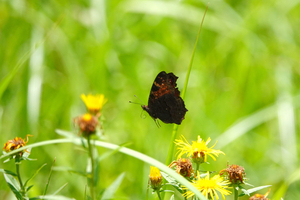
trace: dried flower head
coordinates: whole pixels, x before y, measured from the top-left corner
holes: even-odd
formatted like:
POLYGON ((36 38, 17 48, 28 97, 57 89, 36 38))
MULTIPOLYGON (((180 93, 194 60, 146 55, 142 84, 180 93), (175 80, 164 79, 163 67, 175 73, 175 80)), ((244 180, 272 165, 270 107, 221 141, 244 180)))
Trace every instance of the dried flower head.
POLYGON ((94 133, 95 133, 97 127, 99 123, 97 118, 94 116, 88 113, 82 116, 78 117, 75 119, 75 123, 79 126, 80 130, 80 131, 84 136, 88 136, 94 133))
POLYGON ((256 194, 253 196, 248 199, 250 200, 269 200, 267 197, 270 191, 270 188, 267 193, 264 195, 260 194, 256 194))
POLYGON ((180 158, 179 160, 175 161, 174 161, 168 166, 171 168, 175 166, 176 166, 176 169, 177 173, 181 174, 182 176, 190 178, 192 171, 194 175, 195 176, 192 166, 192 164, 190 160, 185 158, 180 158))
MULTIPOLYGON (((214 198, 219 199, 219 197, 217 193, 217 191, 222 195, 223 199, 225 199, 225 195, 229 195, 232 193, 228 190, 229 181, 225 180, 223 180, 223 178, 218 175, 216 175, 211 178, 210 179, 209 172, 207 172, 207 176, 204 178, 200 178, 200 176, 198 172, 197 180, 193 181, 192 184, 195 187, 207 198, 205 199, 216 199, 214 198)), ((185 196, 187 198, 194 196, 194 193, 190 191, 188 191, 183 194, 183 196, 185 196)), ((188 189, 184 187, 183 187, 183 189, 188 189)))
POLYGON ((224 175, 222 174, 227 173, 229 181, 232 183, 237 183, 239 181, 242 183, 244 183, 245 176, 245 172, 244 168, 238 165, 234 165, 234 164, 230 166, 227 166, 229 167, 220 171, 220 175, 224 175))
POLYGON ((86 96, 87 95, 82 94, 81 97, 81 98, 85 104, 89 112, 94 115, 100 115, 100 112, 103 106, 107 101, 107 100, 103 94, 92 95, 90 94, 86 96))
MULTIPOLYGON (((33 135, 28 135, 30 134, 26 135, 24 139, 23 139, 20 137, 16 137, 12 140, 8 140, 4 145, 3 150, 5 150, 5 152, 9 152, 13 150, 18 149, 27 145, 25 144, 28 143, 28 137, 33 135), (25 140, 26 137, 26 142, 25 140)), ((21 150, 20 155, 21 157, 23 153, 23 152, 21 150)))
POLYGON ((208 145, 208 144, 211 140, 209 137, 206 142, 199 136, 197 141, 192 141, 192 145, 188 143, 188 142, 182 134, 181 139, 177 139, 176 138, 175 143, 178 147, 178 153, 177 151, 178 156, 177 159, 182 158, 180 157, 184 154, 187 154, 188 157, 192 157, 192 158, 195 163, 199 163, 199 164, 207 161, 207 155, 211 157, 214 160, 216 160, 215 155, 216 157, 220 154, 224 154, 225 156, 225 153, 219 150, 216 150, 212 148, 216 145, 216 143, 211 147, 206 146, 208 145))
POLYGON ((161 188, 162 182, 162 177, 160 171, 157 167, 150 166, 150 173, 149 177, 151 188, 154 190, 159 190, 161 188))

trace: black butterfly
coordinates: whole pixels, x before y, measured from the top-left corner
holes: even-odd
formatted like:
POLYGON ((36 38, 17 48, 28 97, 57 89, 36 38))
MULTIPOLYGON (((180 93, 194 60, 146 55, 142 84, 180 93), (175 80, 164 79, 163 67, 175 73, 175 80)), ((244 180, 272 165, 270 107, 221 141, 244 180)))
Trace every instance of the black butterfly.
POLYGON ((184 118, 185 114, 188 110, 186 108, 183 100, 180 96, 180 93, 177 87, 176 80, 179 78, 172 73, 168 73, 168 75, 165 71, 161 71, 157 76, 154 81, 151 89, 149 98, 148 102, 148 106, 142 105, 143 110, 147 111, 152 118, 156 121, 157 118, 166 123, 174 123, 180 125, 184 118))

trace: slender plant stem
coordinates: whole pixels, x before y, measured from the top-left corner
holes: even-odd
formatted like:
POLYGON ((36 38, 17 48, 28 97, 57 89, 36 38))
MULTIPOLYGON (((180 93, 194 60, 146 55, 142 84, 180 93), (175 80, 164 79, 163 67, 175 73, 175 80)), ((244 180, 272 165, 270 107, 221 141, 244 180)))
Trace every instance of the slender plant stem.
POLYGON ((233 184, 233 190, 234 196, 234 200, 238 200, 238 193, 237 186, 238 188, 237 184, 233 184))
POLYGON ((21 189, 21 193, 24 198, 25 196, 25 190, 21 177, 19 168, 20 164, 20 157, 18 154, 15 159, 16 171, 18 179, 21 189))
POLYGON ((177 133, 178 125, 175 124, 173 128, 173 131, 171 137, 171 144, 170 144, 168 153, 166 161, 166 163, 164 164, 169 165, 172 161, 174 153, 174 142, 176 138, 177 133))
MULTIPOLYGON (((182 99, 184 99, 186 92, 189 79, 189 78, 191 71, 192 66, 195 53, 195 52, 197 45, 199 37, 202 27, 205 17, 209 4, 207 4, 207 6, 203 16, 199 30, 197 36, 194 46, 194 47, 189 65, 187 73, 183 90, 181 94, 182 99)), ((174 142, 177 134, 178 126, 179 125, 174 124, 174 125, 171 138, 170 143, 169 149, 167 157, 165 164, 168 165, 172 162, 173 157, 174 153, 174 142)), ((164 193, 162 193, 162 199, 164 199, 164 193)))
POLYGON ((94 178, 95 174, 94 170, 95 170, 94 158, 93 153, 93 148, 90 141, 90 136, 88 136, 87 139, 89 152, 89 156, 91 160, 91 169, 90 184, 91 182, 90 187, 90 191, 92 200, 95 200, 95 183, 94 178))
MULTIPOLYGON (((191 71, 193 61, 196 49, 199 37, 202 27, 204 20, 209 4, 207 4, 207 6, 201 22, 201 23, 197 36, 196 40, 192 54, 188 69, 185 81, 185 84, 181 95, 182 99, 184 99, 186 92, 189 79, 189 78, 191 71)), ((176 137, 177 133, 178 125, 175 124, 173 128, 173 130, 171 138, 171 142, 169 147, 169 151, 167 156, 166 165, 169 165, 172 161, 172 160, 174 153, 174 141, 176 137)))
POLYGON ((192 66, 195 53, 198 41, 202 28, 202 27, 205 17, 206 14, 209 6, 209 3, 208 3, 202 19, 199 29, 194 47, 191 58, 189 65, 188 70, 185 81, 185 84, 181 95, 182 97, 182 99, 184 99, 186 92, 188 83, 191 70, 192 66))
POLYGON ((156 190, 159 200, 161 200, 160 192, 157 190, 156 190))
POLYGON ((200 167, 200 165, 197 161, 196 166, 196 176, 200 167))

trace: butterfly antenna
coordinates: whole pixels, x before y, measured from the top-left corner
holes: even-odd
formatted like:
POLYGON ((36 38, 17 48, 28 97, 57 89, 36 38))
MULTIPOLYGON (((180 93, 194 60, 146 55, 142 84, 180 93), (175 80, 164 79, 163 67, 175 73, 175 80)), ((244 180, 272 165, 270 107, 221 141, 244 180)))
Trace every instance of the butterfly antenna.
POLYGON ((140 100, 142 99, 139 99, 135 94, 134 97, 136 97, 141 103, 134 102, 130 101, 128 102, 131 103, 141 105, 145 105, 143 101, 140 100))
POLYGON ((140 103, 129 101, 129 103, 138 104, 139 105, 143 105, 140 103))
POLYGON ((146 105, 142 100, 135 95, 133 96, 135 97, 144 105, 146 105))

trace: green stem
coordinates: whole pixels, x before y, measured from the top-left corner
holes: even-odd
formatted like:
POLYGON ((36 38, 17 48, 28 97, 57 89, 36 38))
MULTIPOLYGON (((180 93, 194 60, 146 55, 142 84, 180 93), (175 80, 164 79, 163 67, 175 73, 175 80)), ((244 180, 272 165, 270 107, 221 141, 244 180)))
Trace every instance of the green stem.
POLYGON ((159 190, 156 190, 159 200, 161 200, 161 198, 159 190))
POLYGON ((175 124, 173 128, 173 130, 171 138, 171 144, 170 144, 168 153, 166 163, 164 164, 169 165, 172 161, 174 153, 174 144, 176 143, 174 143, 177 133, 178 125, 175 124))
POLYGON ((196 163, 196 173, 197 173, 200 167, 200 164, 198 163, 196 163))
POLYGON ((238 185, 237 184, 233 184, 233 190, 234 196, 234 200, 238 200, 238 188, 237 190, 238 185))
POLYGON ((208 9, 209 3, 208 3, 202 19, 199 30, 197 35, 196 42, 195 41, 194 47, 191 58, 189 65, 188 70, 185 81, 185 84, 181 95, 182 97, 182 99, 184 99, 186 92, 189 78, 192 66, 195 53, 198 41, 201 31, 202 27, 205 17, 206 14, 208 9))
POLYGON ((92 200, 95 200, 95 180, 94 182, 95 171, 94 173, 95 167, 93 153, 93 148, 90 141, 90 136, 88 136, 87 139, 89 152, 89 156, 91 160, 91 172, 90 183, 91 181, 90 187, 90 191, 92 200))
MULTIPOLYGON (((209 4, 207 4, 207 6, 203 16, 199 30, 197 36, 194 46, 194 47, 191 58, 188 69, 187 73, 183 90, 181 95, 182 99, 184 99, 186 92, 189 79, 190 74, 196 49, 199 37, 202 27, 204 20, 209 4)), ((169 165, 172 161, 174 149, 174 143, 177 133, 178 125, 174 124, 173 130, 171 138, 171 142, 169 148, 168 157, 167 155, 166 165, 169 165)))
POLYGON ((23 197, 25 197, 25 189, 22 181, 21 178, 19 167, 20 165, 20 157, 18 154, 15 159, 16 171, 18 179, 20 185, 21 191, 20 191, 23 197))

